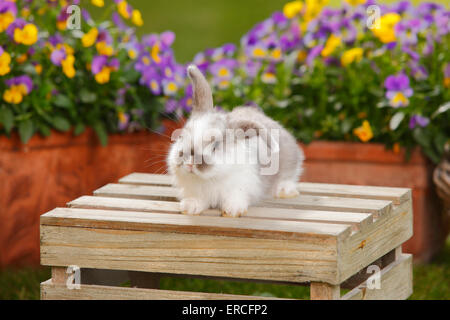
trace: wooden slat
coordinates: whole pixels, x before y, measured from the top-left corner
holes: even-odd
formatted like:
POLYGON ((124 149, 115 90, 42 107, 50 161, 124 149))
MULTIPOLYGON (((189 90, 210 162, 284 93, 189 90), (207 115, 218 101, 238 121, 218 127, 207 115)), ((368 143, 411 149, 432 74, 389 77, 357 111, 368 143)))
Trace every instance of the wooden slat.
POLYGON ((361 232, 356 232, 349 237, 338 243, 339 261, 339 274, 340 282, 343 282, 364 268, 394 249, 400 246, 412 236, 413 232, 413 221, 412 206, 411 202, 407 202, 393 208, 393 210, 370 225, 361 232))
POLYGON ((371 289, 367 288, 366 283, 364 283, 346 294, 341 298, 344 300, 403 300, 408 298, 413 292, 412 269, 412 255, 408 254, 403 254, 400 258, 381 270, 380 289, 371 289))
POLYGON ((158 200, 174 201, 177 200, 177 195, 178 191, 175 187, 161 186, 150 186, 138 185, 118 184, 114 184, 110 183, 94 191, 94 195, 112 197, 116 197, 137 199, 158 200))
MULTIPOLYGON (((299 191, 303 194, 329 196, 384 200, 388 200, 393 201, 394 204, 399 204, 411 199, 411 190, 406 188, 383 187, 335 184, 300 182, 298 186, 299 191)), ((172 177, 168 175, 164 175, 141 173, 132 173, 119 180, 119 183, 142 185, 171 186, 172 184, 172 177)))
MULTIPOLYGON (((383 215, 391 210, 392 202, 383 200, 378 200, 351 198, 328 197, 320 196, 300 195, 299 197, 291 199, 270 199, 263 201, 261 205, 272 207, 315 210, 336 211, 358 212, 367 213, 374 213, 376 217, 383 215)), ((115 197, 154 200, 165 200, 172 201, 176 200, 177 193, 177 189, 173 187, 152 186, 142 185, 114 184, 109 184, 93 192, 98 196, 115 197)))
MULTIPOLYGON (((373 222, 373 218, 371 214, 363 213, 324 211, 293 209, 254 207, 250 207, 245 217, 252 218, 287 220, 299 221, 322 222, 345 224, 352 224, 353 230, 357 230, 373 222)), ((179 202, 132 199, 94 196, 83 196, 68 203, 68 206, 74 208, 97 209, 120 210, 130 211, 172 213, 180 214, 179 202)), ((221 216, 220 210, 207 210, 201 214, 204 216, 221 216)))
POLYGON ((232 237, 219 235, 212 235, 126 230, 41 225, 41 265, 62 266, 76 265, 82 268, 137 271, 176 274, 200 275, 205 276, 301 283, 311 281, 338 284, 337 247, 337 237, 311 234, 298 235, 297 240, 282 240, 232 237))
POLYGON ((180 291, 175 291, 155 289, 149 289, 121 287, 94 285, 81 285, 79 289, 69 289, 63 284, 54 284, 51 279, 41 283, 41 299, 44 300, 213 300, 270 300, 278 298, 254 296, 239 295, 180 291))
POLYGON ((293 239, 302 238, 304 234, 312 234, 345 238, 351 234, 350 225, 296 221, 272 220, 252 218, 231 219, 222 217, 177 215, 161 213, 154 213, 150 214, 143 212, 69 208, 57 208, 41 216, 41 225, 92 227, 109 229, 172 232, 234 236, 241 237, 276 239, 293 239))

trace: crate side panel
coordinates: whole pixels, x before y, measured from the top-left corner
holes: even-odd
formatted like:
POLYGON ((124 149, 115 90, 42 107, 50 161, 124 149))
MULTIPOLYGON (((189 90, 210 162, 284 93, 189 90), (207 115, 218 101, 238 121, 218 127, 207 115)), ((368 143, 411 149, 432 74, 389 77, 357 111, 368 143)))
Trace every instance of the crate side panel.
POLYGON ((123 230, 114 230, 74 227, 47 226, 43 225, 41 229, 41 265, 62 266, 76 265, 82 268, 92 268, 118 270, 126 270, 225 277, 247 279, 255 279, 294 282, 319 281, 333 283, 337 283, 337 237, 317 237, 313 235, 305 235, 302 239, 292 240, 280 240, 172 233, 123 230))

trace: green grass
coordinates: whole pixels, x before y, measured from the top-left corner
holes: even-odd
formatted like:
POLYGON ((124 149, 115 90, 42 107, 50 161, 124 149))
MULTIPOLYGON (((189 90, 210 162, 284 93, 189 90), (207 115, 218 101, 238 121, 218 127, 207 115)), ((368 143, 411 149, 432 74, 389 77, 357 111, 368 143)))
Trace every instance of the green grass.
MULTIPOLYGON (((172 278, 166 277, 161 280, 161 289, 237 294, 271 296, 288 298, 309 299, 309 288, 302 286, 280 285, 254 283, 196 279, 172 278)), ((449 238, 444 249, 441 253, 432 263, 425 265, 414 265, 414 292, 410 299, 422 300, 427 299, 433 299, 446 300, 450 299, 450 284, 448 280, 450 277, 450 238, 449 238)), ((9 270, 0 271, 0 300, 9 299, 39 299, 39 283, 44 281, 50 278, 50 272, 49 268, 42 268, 38 269, 31 269, 9 270)))

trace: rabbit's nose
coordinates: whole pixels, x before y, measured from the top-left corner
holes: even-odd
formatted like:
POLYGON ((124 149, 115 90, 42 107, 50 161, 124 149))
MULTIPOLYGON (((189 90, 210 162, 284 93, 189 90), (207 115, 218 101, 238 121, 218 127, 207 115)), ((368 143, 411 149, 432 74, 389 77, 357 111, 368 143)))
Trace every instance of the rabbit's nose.
POLYGON ((193 164, 189 163, 187 164, 186 165, 187 169, 191 172, 193 171, 193 164))

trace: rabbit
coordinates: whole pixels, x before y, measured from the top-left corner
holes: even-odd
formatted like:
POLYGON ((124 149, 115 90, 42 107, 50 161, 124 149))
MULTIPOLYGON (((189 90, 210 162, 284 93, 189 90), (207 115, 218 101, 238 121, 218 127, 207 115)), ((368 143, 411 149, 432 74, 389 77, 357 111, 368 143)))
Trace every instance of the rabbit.
POLYGON ((196 215, 209 208, 219 208, 224 217, 238 217, 246 213, 250 205, 254 205, 268 195, 280 198, 298 197, 297 182, 303 170, 304 154, 293 136, 277 122, 269 118, 260 110, 254 107, 236 107, 229 113, 214 108, 211 88, 200 70, 194 65, 188 65, 187 73, 193 86, 193 107, 191 115, 183 128, 176 133, 167 157, 168 171, 173 178, 173 183, 180 191, 180 209, 183 214, 196 215), (257 150, 259 146, 264 146, 275 155, 274 160, 262 162, 257 150), (249 157, 248 161, 236 161, 239 156, 249 157))

